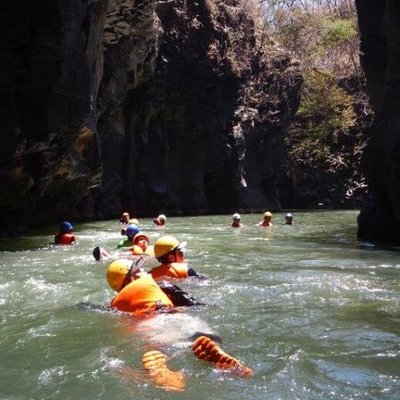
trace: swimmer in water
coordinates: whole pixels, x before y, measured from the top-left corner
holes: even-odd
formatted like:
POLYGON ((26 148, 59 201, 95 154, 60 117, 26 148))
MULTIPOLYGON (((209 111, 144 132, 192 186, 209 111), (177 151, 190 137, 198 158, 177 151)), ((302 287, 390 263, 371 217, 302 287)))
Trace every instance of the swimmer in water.
POLYGON ((272 222, 272 213, 268 211, 266 212, 265 212, 263 216, 263 220, 258 223, 257 225, 263 227, 268 227, 273 225, 272 222))
POLYGON ((136 234, 140 232, 140 227, 136 224, 128 224, 125 230, 125 234, 127 238, 128 239, 122 240, 117 244, 117 249, 125 248, 130 249, 133 245, 133 240, 136 234))
POLYGON ((292 225, 294 224, 293 215, 291 213, 287 213, 285 217, 285 225, 292 225))
POLYGON ((54 235, 54 241, 56 245, 68 245, 75 244, 76 242, 76 238, 74 234, 73 233, 73 227, 71 223, 67 221, 65 221, 60 224, 59 232, 54 235))
POLYGON ((165 215, 163 214, 159 214, 153 221, 154 225, 158 226, 156 227, 161 227, 165 225, 167 219, 165 215))
POLYGON ((154 253, 157 260, 161 263, 159 266, 155 267, 149 272, 155 280, 158 280, 167 278, 184 279, 191 277, 203 279, 204 277, 198 274, 194 269, 189 267, 184 258, 184 250, 187 244, 186 242, 179 242, 175 237, 168 235, 160 237, 155 243, 154 248, 154 253))
MULTIPOLYGON (((145 273, 138 262, 129 267, 126 262, 121 262, 117 260, 110 264, 107 270, 107 280, 109 284, 117 293, 111 303, 112 308, 125 312, 129 312, 137 316, 144 315, 154 312, 173 312, 177 307, 186 306, 204 305, 193 298, 176 286, 168 282, 156 282, 150 274, 145 273), (164 285, 169 286, 169 291, 165 289, 164 285)), ((252 370, 244 365, 237 359, 224 352, 211 336, 199 333, 195 336, 192 348, 193 353, 200 359, 211 363, 217 368, 234 373, 242 377, 249 377, 253 374, 252 370)), ((143 367, 147 370, 151 379, 156 386, 167 391, 185 391, 185 377, 182 373, 170 370, 167 365, 165 356, 160 350, 152 350, 145 353, 142 358, 143 367)))
POLYGON ((243 227, 242 223, 240 222, 241 220, 240 214, 236 213, 232 215, 232 222, 230 226, 230 227, 235 228, 239 228, 243 227))

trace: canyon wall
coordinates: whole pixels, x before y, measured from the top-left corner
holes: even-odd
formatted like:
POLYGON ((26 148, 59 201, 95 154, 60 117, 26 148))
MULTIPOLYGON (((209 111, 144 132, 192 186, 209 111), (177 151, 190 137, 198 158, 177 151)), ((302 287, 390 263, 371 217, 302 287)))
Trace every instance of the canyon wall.
POLYGON ((276 209, 280 206, 276 191, 282 141, 298 105, 301 80, 299 65, 263 35, 252 15, 247 2, 234 0, 226 1, 183 1, 167 1, 115 2, 115 7, 106 20, 105 57, 104 74, 98 100, 100 115, 98 128, 101 136, 104 168, 103 181, 96 208, 100 217, 111 217, 126 209, 140 215, 154 215, 161 211, 170 214, 190 214, 221 213, 237 211, 260 211, 268 207, 276 209), (119 29, 125 22, 127 29, 119 29))
POLYGON ((0 13, 0 96, 2 103, 0 122, 0 181, 2 189, 0 200, 0 234, 18 233, 30 227, 56 223, 64 218, 74 221, 101 218, 114 218, 126 209, 140 216, 152 215, 161 210, 170 214, 193 214, 260 210, 279 207, 277 187, 281 143, 298 105, 301 76, 299 65, 267 38, 258 27, 250 2, 237 0, 219 1, 90 0, 82 1, 45 0, 2 3, 0 13))
POLYGON ((356 0, 361 36, 361 60, 366 75, 371 104, 375 112, 375 119, 372 127, 368 132, 369 141, 363 159, 369 191, 368 201, 362 209, 358 219, 359 227, 358 235, 361 239, 375 241, 389 241, 398 242, 400 238, 400 232, 397 226, 400 222, 400 70, 400 2, 393 0, 376 1, 372 0, 356 0))

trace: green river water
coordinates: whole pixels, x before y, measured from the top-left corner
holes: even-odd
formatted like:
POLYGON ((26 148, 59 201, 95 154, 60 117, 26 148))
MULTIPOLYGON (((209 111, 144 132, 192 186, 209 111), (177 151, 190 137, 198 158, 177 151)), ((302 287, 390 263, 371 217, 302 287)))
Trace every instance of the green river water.
POLYGON ((107 309, 114 294, 105 281, 106 261, 96 262, 91 253, 96 244, 113 251, 121 238, 117 221, 74 224, 78 240, 75 246, 50 246, 54 228, 33 232, 19 239, 0 239, 0 399, 230 399, 312 400, 316 399, 400 399, 400 254, 399 250, 366 247, 356 240, 356 211, 294 212, 296 225, 284 226, 284 213, 273 214, 274 227, 262 228, 255 226, 262 215, 242 215, 243 229, 229 229, 230 216, 170 217, 164 229, 154 228, 150 219, 142 219, 142 229, 150 235, 152 244, 162 234, 168 233, 188 242, 186 257, 194 269, 207 276, 208 280, 179 282, 179 286, 209 306, 176 314, 164 314, 142 320, 107 309), (191 351, 189 337, 198 331, 217 334, 223 341, 222 348, 253 369, 254 377, 245 379, 216 370, 209 364, 196 358, 191 351), (167 354, 169 367, 186 375, 186 389, 183 393, 168 392, 154 386, 141 365, 142 353, 156 348, 167 354))

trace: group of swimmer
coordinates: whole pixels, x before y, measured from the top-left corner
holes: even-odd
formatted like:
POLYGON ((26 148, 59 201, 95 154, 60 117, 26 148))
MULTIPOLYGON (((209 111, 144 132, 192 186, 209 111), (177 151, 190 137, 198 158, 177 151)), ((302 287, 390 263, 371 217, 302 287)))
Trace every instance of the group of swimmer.
MULTIPOLYGON (((270 211, 266 211, 263 215, 263 219, 256 225, 258 226, 265 227, 269 227, 273 225, 272 222, 272 214, 270 211)), ((241 228, 244 226, 241 222, 241 217, 239 213, 234 213, 232 217, 232 221, 230 225, 233 228, 241 228)), ((285 217, 285 225, 293 225, 294 223, 293 215, 291 213, 287 213, 285 217)))
MULTIPOLYGON (((136 236, 140 231, 138 218, 130 218, 129 212, 124 212, 120 219, 120 223, 128 225, 128 232, 126 227, 121 228, 121 235, 126 235, 127 239, 122 241, 118 244, 118 248, 129 247, 132 241, 135 237, 137 242, 140 240, 147 242, 147 246, 149 241, 148 236, 142 233, 142 236, 136 236)), ((76 239, 73 233, 73 227, 71 223, 67 221, 65 221, 60 224, 60 231, 54 235, 55 244, 75 244, 76 239)), ((264 227, 272 226, 272 214, 270 211, 266 211, 263 216, 263 219, 256 225, 264 227)), ((241 222, 241 217, 239 213, 234 213, 232 217, 232 223, 229 225, 234 228, 240 228, 244 226, 241 222)), ((161 214, 153 220, 154 225, 159 226, 164 226, 166 222, 166 215, 161 214)), ((293 225, 294 223, 293 215, 291 213, 287 213, 285 217, 285 225, 293 225)), ((133 243, 142 247, 142 248, 146 246, 145 244, 133 243)))
MULTIPOLYGON (((186 307, 205 306, 205 304, 196 300, 173 282, 184 279, 206 279, 187 264, 183 253, 188 243, 178 241, 174 236, 168 235, 160 236, 152 247, 148 235, 141 231, 140 222, 135 218, 131 218, 128 212, 124 212, 121 217, 120 222, 123 226, 120 233, 127 237, 118 243, 117 249, 113 254, 100 247, 96 247, 93 251, 93 255, 97 261, 106 260, 111 260, 106 272, 106 278, 109 285, 116 293, 111 302, 111 308, 123 312, 127 312, 137 317, 142 317, 154 313, 161 313, 182 312, 186 307), (146 272, 144 266, 149 259, 155 259, 159 264, 146 272)), ((217 368, 234 373, 242 377, 248 377, 253 374, 252 370, 235 358, 221 350, 219 338, 209 334, 200 333, 195 335, 192 350, 198 358, 210 362, 217 368)), ((166 390, 181 391, 185 390, 185 379, 182 373, 170 370, 167 366, 165 355, 157 350, 145 352, 142 358, 143 365, 149 374, 156 386, 166 390)), ((76 239, 73 233, 73 225, 65 220, 60 226, 60 232, 55 235, 55 244, 74 244, 76 239)), ((263 214, 263 220, 256 225, 263 227, 271 226, 272 214, 268 211, 263 214)), ((167 218, 163 213, 152 221, 157 228, 165 225, 167 218)), ((240 215, 236 213, 232 216, 232 227, 242 227, 240 215)), ((293 218, 292 214, 287 214, 285 223, 289 225, 293 224, 293 218)))

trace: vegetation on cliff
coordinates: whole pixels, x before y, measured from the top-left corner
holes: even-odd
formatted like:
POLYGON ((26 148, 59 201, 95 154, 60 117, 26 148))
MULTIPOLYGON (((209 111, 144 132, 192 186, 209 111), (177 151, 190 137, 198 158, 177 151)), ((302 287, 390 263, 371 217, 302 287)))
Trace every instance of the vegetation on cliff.
POLYGON ((280 190, 282 207, 313 208, 322 202, 325 206, 336 207, 348 207, 359 206, 366 189, 364 178, 361 171, 361 157, 366 140, 363 132, 371 120, 372 115, 365 92, 364 79, 359 63, 359 36, 357 28, 357 17, 353 2, 346 0, 323 0, 311 2, 292 0, 265 0, 263 4, 265 31, 301 62, 304 78, 300 106, 285 142, 287 151, 284 164, 282 182, 280 190))

